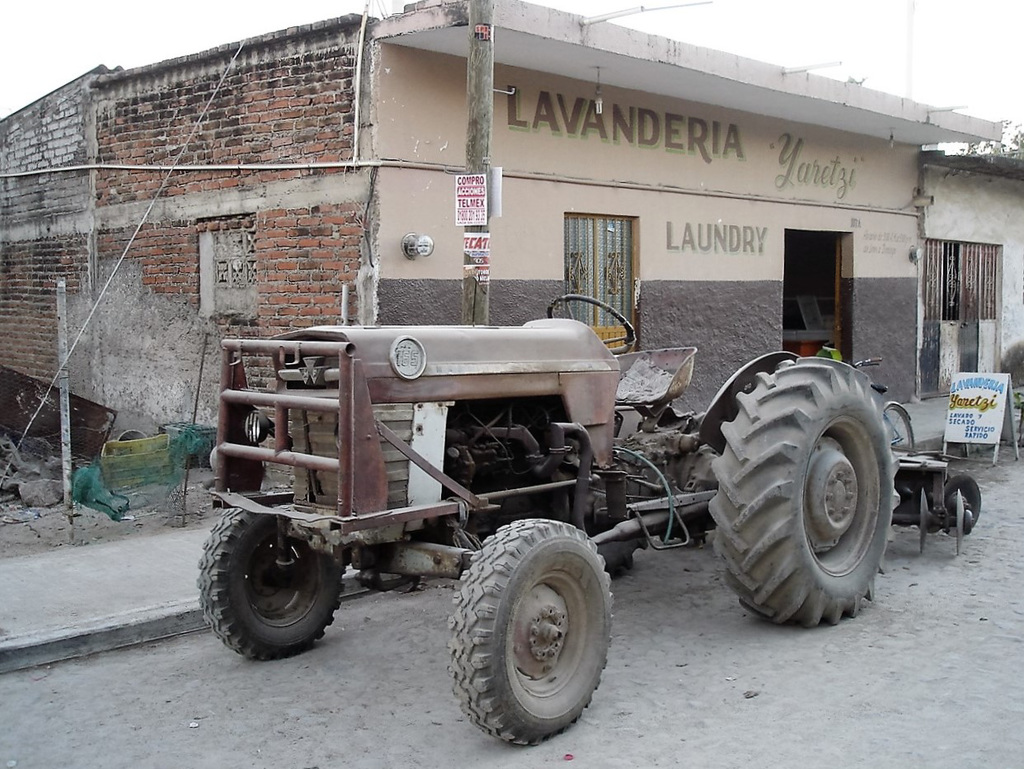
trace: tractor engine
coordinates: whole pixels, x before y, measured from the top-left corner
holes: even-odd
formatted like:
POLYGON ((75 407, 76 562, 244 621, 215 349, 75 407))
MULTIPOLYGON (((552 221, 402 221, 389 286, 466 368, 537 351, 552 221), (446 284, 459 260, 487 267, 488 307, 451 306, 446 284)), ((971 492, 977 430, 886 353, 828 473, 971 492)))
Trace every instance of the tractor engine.
POLYGON ((565 411, 558 399, 538 398, 539 399, 466 401, 458 403, 450 409, 445 437, 445 472, 464 485, 482 490, 506 489, 521 485, 524 478, 549 477, 557 468, 547 459, 549 426, 553 423, 566 421, 565 411))
MULTIPOLYGON (((692 413, 674 417, 669 420, 662 419, 660 425, 654 430, 638 430, 616 441, 616 457, 621 462, 631 465, 630 454, 639 454, 653 464, 673 485, 678 492, 692 492, 712 490, 718 487, 710 465, 716 453, 699 439, 700 416, 692 413)), ((658 495, 663 494, 664 490, 659 488, 658 495)))

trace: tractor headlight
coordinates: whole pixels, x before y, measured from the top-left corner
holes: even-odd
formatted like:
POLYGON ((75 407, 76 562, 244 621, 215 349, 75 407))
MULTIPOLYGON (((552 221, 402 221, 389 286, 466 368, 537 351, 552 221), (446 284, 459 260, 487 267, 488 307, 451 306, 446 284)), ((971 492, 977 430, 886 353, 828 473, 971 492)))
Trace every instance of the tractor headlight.
POLYGON ((244 423, 244 432, 247 439, 251 444, 256 445, 260 444, 269 436, 274 436, 274 423, 263 413, 255 409, 246 416, 244 423))

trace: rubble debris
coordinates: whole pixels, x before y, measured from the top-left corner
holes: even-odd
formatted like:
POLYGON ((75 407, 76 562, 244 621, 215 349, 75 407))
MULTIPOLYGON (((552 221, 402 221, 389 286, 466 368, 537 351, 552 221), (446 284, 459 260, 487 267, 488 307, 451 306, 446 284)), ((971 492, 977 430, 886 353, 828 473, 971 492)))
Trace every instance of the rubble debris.
POLYGON ((63 501, 63 484, 61 480, 42 479, 31 481, 21 481, 18 486, 18 493, 24 505, 31 508, 42 507, 49 507, 59 504, 63 501))
POLYGON ((62 486, 60 482, 61 464, 59 457, 53 456, 46 445, 29 439, 23 442, 22 448, 18 449, 13 438, 0 432, 0 501, 19 499, 29 507, 45 507, 59 502, 63 497, 62 486), (52 497, 49 483, 55 483, 60 488, 56 501, 44 501, 52 497))

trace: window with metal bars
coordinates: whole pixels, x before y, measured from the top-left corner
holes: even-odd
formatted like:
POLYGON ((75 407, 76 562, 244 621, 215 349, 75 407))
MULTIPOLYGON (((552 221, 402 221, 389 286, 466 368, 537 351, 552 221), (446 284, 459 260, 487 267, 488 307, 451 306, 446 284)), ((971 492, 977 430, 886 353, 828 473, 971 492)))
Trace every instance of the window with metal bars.
POLYGON ((937 240, 927 240, 923 276, 924 321, 963 321, 996 319, 997 305, 999 246, 993 245, 937 240))
MULTIPOLYGON (((634 280, 636 255, 634 234, 636 219, 632 218, 566 214, 564 221, 564 284, 566 293, 581 294, 595 298, 614 308, 635 324, 634 280)), ((572 317, 593 327, 601 338, 617 336, 620 328, 608 314, 593 306, 578 304, 571 307, 572 317)))

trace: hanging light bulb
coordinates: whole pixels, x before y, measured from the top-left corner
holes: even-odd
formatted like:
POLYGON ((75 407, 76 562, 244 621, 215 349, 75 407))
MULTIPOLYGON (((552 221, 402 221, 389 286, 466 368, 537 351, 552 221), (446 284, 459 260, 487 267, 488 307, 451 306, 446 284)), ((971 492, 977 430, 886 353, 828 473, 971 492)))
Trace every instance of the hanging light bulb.
POLYGON ((603 112, 603 101, 600 80, 600 67, 597 67, 597 81, 594 104, 596 114, 601 115, 603 112))

